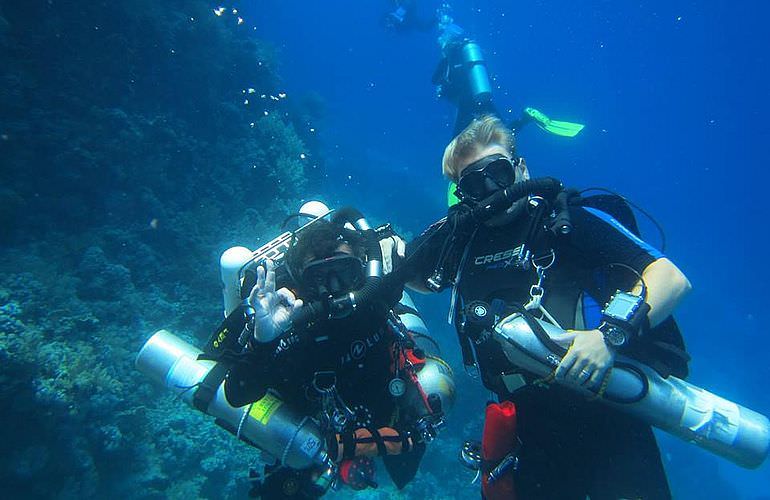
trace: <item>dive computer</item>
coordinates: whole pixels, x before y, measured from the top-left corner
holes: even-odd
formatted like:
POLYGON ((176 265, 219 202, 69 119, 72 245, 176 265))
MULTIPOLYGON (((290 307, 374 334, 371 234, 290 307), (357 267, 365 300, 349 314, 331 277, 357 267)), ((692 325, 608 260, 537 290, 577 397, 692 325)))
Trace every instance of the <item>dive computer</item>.
POLYGON ((602 322, 598 329, 603 333, 605 341, 611 348, 618 349, 626 345, 631 337, 637 335, 650 309, 649 305, 645 303, 643 297, 618 290, 605 306, 602 312, 602 322))

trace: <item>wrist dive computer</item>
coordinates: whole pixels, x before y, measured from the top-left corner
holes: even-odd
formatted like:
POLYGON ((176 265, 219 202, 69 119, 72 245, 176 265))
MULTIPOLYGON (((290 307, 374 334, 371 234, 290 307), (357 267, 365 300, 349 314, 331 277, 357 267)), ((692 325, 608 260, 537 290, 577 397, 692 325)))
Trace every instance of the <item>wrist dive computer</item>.
POLYGON ((627 345, 631 337, 637 336, 650 308, 644 301, 642 297, 618 290, 605 306, 602 312, 602 323, 598 328, 602 333, 608 346, 614 349, 618 349, 627 345))

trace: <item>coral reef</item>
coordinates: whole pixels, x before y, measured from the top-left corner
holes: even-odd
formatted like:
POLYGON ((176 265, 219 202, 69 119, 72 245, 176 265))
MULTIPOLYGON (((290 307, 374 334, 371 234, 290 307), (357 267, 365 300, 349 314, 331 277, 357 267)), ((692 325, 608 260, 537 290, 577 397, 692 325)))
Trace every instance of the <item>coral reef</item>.
POLYGON ((6 409, 1 434, 8 452, 0 458, 0 485, 24 498, 183 498, 243 496, 248 488, 245 472, 258 453, 146 382, 132 367, 135 354, 150 332, 168 326, 194 343, 202 342, 221 317, 216 261, 221 250, 235 243, 252 244, 259 235, 269 234, 315 175, 307 166, 321 164, 295 126, 318 114, 286 99, 244 104, 244 96, 280 93, 273 50, 231 20, 213 16, 208 2, 128 0, 71 5, 56 0, 4 1, 0 1, 0 187, 0 400, 6 409))
MULTIPOLYGON (((324 104, 314 95, 294 100, 281 94, 274 51, 238 25, 234 16, 214 16, 209 3, 197 0, 84 2, 76 8, 59 0, 0 1, 0 289, 0 402, 5 409, 0 434, 7 452, 0 455, 0 486, 20 498, 239 498, 248 491, 247 468, 259 461, 259 453, 147 382, 132 366, 136 352, 152 331, 167 327, 191 342, 201 344, 221 317, 216 261, 221 251, 235 244, 258 245, 322 174, 323 164, 307 124, 321 119, 324 104)), ((400 493, 388 485, 356 496, 378 498, 445 498, 447 490, 475 495, 477 488, 444 470, 454 466, 460 438, 436 442, 418 479, 400 493)), ((481 422, 473 416, 466 432, 477 433, 481 422)))

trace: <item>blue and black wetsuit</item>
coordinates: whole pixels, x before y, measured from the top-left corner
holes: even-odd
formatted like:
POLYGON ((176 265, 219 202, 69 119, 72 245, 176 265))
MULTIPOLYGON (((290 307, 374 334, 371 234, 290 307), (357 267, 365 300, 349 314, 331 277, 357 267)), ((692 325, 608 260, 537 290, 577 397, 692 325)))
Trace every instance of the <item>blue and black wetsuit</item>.
MULTIPOLYGON (((545 388, 534 384, 512 389, 501 376, 518 371, 507 360, 497 342, 489 338, 478 343, 460 334, 463 347, 474 351, 485 386, 497 394, 500 400, 512 400, 517 406, 519 436, 523 443, 515 482, 519 498, 599 499, 608 498, 670 498, 670 492, 657 445, 650 426, 597 402, 588 402, 575 393, 554 384, 545 388)), ((536 257, 554 252, 555 260, 545 275, 543 306, 566 329, 591 329, 598 326, 600 306, 618 289, 630 289, 639 277, 617 263, 627 266, 639 273, 662 255, 605 213, 591 208, 574 206, 570 208, 573 230, 569 235, 545 237, 530 247, 536 257)), ((529 226, 527 215, 501 227, 480 226, 468 244, 462 267, 457 275, 458 309, 473 301, 524 304, 530 299, 529 289, 538 280, 534 270, 515 266, 516 261, 529 226)), ((408 253, 426 243, 412 261, 424 281, 437 266, 436 259, 450 229, 448 224, 427 232, 408 246, 408 253)))

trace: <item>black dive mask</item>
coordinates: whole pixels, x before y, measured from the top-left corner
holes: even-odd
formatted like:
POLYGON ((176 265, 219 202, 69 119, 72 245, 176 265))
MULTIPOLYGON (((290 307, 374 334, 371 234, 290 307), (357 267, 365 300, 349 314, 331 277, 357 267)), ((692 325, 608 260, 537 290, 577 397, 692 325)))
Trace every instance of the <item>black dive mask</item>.
POLYGON ((329 257, 314 260, 307 263, 304 267, 301 274, 301 284, 304 291, 312 298, 319 298, 329 296, 335 296, 355 290, 363 286, 365 279, 363 262, 358 257, 345 253, 339 252, 329 257))
POLYGON ((495 192, 511 185, 516 181, 516 168, 519 160, 512 160, 501 154, 494 154, 480 159, 472 163, 465 168, 457 182, 457 189, 456 193, 461 200, 480 202, 495 192))

